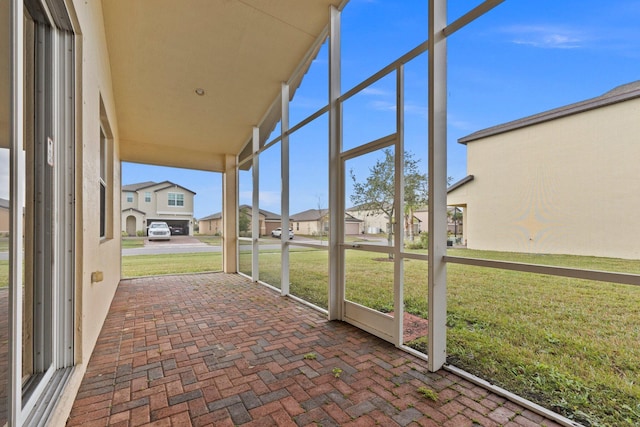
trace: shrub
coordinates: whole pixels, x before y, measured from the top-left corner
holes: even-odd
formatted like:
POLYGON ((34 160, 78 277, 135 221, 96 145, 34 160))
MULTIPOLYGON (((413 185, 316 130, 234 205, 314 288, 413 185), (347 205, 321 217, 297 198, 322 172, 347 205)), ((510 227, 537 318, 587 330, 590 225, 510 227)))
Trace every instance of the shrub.
POLYGON ((137 230, 136 235, 139 237, 144 237, 145 234, 143 230, 137 230))
POLYGON ((414 241, 405 243, 406 248, 411 249, 428 249, 429 238, 428 237, 428 232, 423 232, 419 234, 419 239, 415 239, 414 241))

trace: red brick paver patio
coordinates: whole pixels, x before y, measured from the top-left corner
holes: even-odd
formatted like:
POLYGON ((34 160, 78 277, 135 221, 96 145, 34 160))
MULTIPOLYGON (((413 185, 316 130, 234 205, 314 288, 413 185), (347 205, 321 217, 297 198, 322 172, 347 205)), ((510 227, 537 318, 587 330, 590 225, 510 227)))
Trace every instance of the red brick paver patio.
POLYGON ((237 275, 213 273, 123 280, 117 291, 68 421, 67 426, 371 426, 515 426, 558 425, 445 371, 428 373, 425 362, 343 322, 328 322, 322 314, 237 275), (416 390, 425 386, 439 393, 437 403, 426 398, 416 390))

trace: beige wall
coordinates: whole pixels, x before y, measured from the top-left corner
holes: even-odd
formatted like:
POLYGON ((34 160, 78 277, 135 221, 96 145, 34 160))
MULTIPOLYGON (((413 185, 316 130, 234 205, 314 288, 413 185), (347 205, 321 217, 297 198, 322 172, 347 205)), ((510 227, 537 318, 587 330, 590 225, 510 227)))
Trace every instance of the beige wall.
POLYGON ((77 110, 76 157, 77 196, 76 201, 76 248, 78 271, 76 277, 76 333, 75 342, 77 366, 52 416, 51 425, 64 425, 105 318, 120 278, 120 173, 119 153, 116 116, 113 100, 110 71, 103 25, 101 1, 68 0, 68 4, 77 30, 83 34, 77 37, 76 58, 76 106, 77 110), (100 204, 98 186, 100 162, 100 97, 103 101, 111 129, 114 135, 112 147, 113 160, 108 184, 111 188, 112 201, 109 213, 111 238, 100 240, 98 208, 100 204), (103 280, 95 283, 91 282, 92 272, 102 272, 103 280))
POLYGON ((0 208, 0 233, 8 233, 9 231, 9 209, 4 208, 0 208))
POLYGON ((474 180, 449 193, 448 204, 467 205, 464 220, 468 248, 523 252, 573 254, 640 259, 640 246, 637 241, 640 231, 640 223, 635 218, 635 213, 640 211, 640 193, 637 186, 640 181, 640 145, 637 140, 640 133, 640 99, 635 99, 467 143, 468 173, 474 175, 474 180))
POLYGON ((388 233, 387 232, 389 221, 387 215, 380 212, 365 211, 355 210, 350 210, 349 213, 352 216, 363 221, 362 225, 360 226, 360 230, 365 230, 363 231, 367 234, 388 233))
POLYGON ((198 233, 205 235, 213 235, 217 233, 222 233, 222 219, 213 219, 209 220, 203 220, 199 221, 199 229, 198 233))
MULTIPOLYGON (((194 209, 194 195, 180 187, 175 186, 163 189, 155 192, 157 214, 163 215, 168 212, 175 214, 192 217, 194 209), (183 194, 184 200, 184 206, 168 206, 168 193, 174 193, 183 194)), ((148 216, 152 214, 147 211, 148 216)))
POLYGON ((319 235, 320 229, 319 231, 320 225, 319 221, 290 221, 290 225, 295 234, 310 235, 319 235))

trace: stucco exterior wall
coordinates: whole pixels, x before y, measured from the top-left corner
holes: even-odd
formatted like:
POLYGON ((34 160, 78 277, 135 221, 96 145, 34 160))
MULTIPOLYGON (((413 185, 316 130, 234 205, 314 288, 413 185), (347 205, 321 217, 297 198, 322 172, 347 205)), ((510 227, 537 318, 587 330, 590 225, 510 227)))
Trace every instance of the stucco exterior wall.
POLYGON ((194 209, 193 194, 185 190, 178 186, 157 190, 156 193, 157 214, 161 215, 176 215, 182 217, 192 218, 194 209), (184 206, 169 206, 168 201, 169 193, 183 194, 184 206))
POLYGON ((468 248, 520 252, 588 255, 639 259, 640 251, 637 239, 640 234, 640 223, 634 220, 634 213, 640 209, 640 194, 637 190, 640 179, 640 146, 637 139, 640 134, 640 99, 634 99, 473 141, 467 144, 468 171, 475 179, 449 194, 448 204, 465 204, 465 237, 468 248))
POLYGON ((0 233, 8 233, 9 231, 9 210, 4 208, 0 207, 0 233))
POLYGON ((200 220, 199 225, 198 233, 204 235, 214 235, 217 233, 222 233, 222 229, 223 225, 221 217, 220 219, 200 220))
POLYGON ((293 219, 290 223, 291 227, 295 234, 310 235, 319 235, 321 231, 320 228, 320 221, 293 221, 293 219))
POLYGON ((379 212, 361 210, 357 210, 349 210, 349 214, 358 219, 363 220, 361 228, 360 226, 360 231, 364 230, 364 234, 370 234, 387 233, 389 225, 389 220, 386 214, 379 212))

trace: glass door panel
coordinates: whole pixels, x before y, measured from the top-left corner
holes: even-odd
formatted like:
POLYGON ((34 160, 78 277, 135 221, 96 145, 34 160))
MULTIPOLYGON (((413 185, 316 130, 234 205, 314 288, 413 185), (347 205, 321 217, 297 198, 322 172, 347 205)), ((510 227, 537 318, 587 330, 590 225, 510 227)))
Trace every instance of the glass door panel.
POLYGON ((399 260, 394 255, 394 226, 396 215, 396 194, 395 151, 394 146, 373 147, 368 151, 366 145, 360 154, 344 160, 345 180, 345 203, 343 243, 344 255, 345 320, 387 341, 395 342, 394 312, 396 306, 395 291, 399 260))
MULTIPOLYGON (((10 78, 11 74, 10 45, 9 31, 4 30, 0 38, 0 425, 5 425, 8 420, 8 396, 10 376, 9 365, 10 334, 9 325, 9 287, 17 285, 10 282, 9 270, 10 226, 10 196, 9 177, 11 173, 10 165, 11 149, 10 145, 11 101, 10 78)), ((6 0, 0 0, 0 27, 4 29, 11 28, 10 2, 6 0)))
POLYGON ((253 180, 253 170, 250 166, 246 170, 241 166, 239 172, 239 195, 238 228, 239 235, 238 246, 238 271, 250 277, 252 276, 252 255, 251 226, 253 180))
POLYGON ((373 245, 394 246, 393 225, 396 219, 395 204, 395 180, 394 147, 390 146, 349 159, 345 161, 345 203, 344 234, 345 244, 353 243, 365 245, 373 245))

